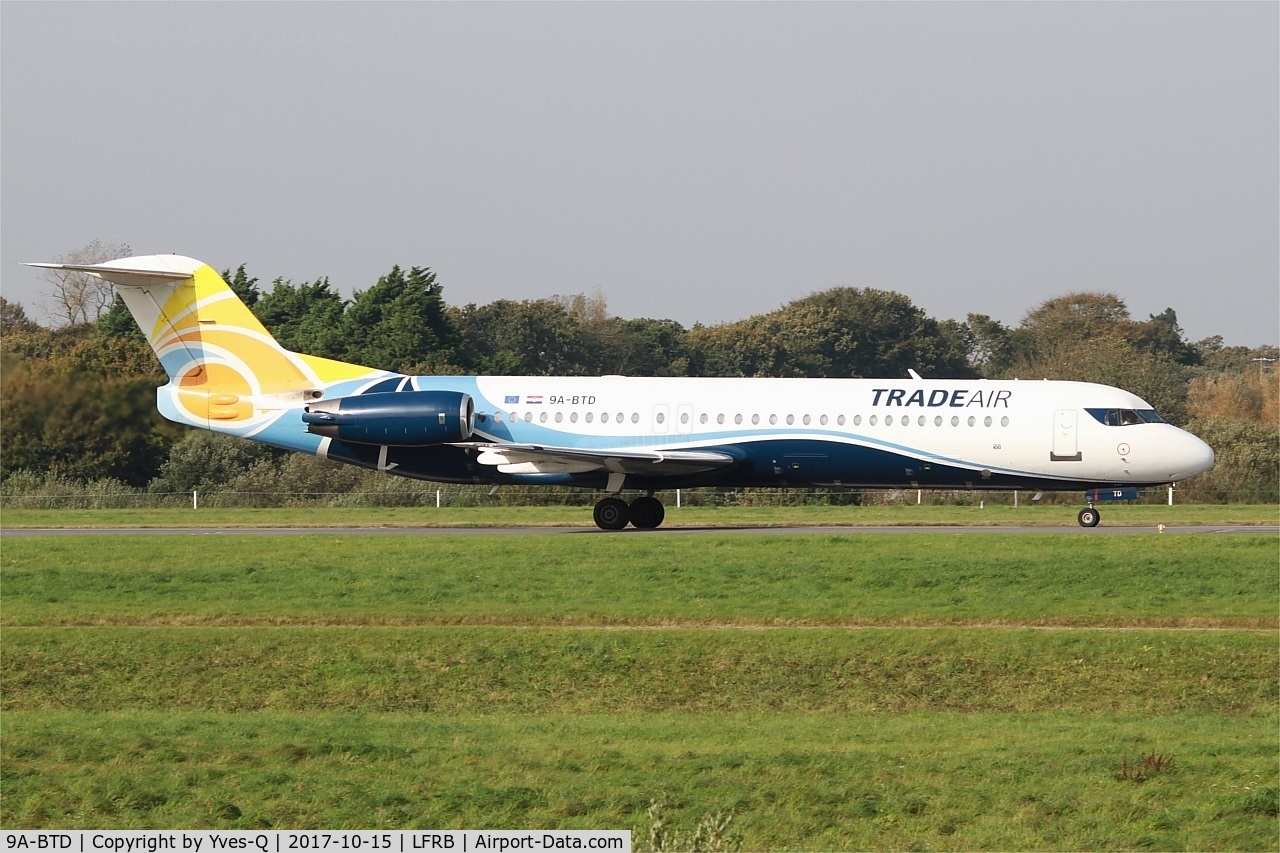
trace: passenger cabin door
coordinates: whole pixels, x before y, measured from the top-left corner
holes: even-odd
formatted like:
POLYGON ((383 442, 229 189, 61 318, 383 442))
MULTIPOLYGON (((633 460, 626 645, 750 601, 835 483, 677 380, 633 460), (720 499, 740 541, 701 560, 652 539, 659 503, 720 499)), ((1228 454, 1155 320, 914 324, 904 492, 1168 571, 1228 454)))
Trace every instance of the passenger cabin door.
POLYGON ((1070 461, 1082 461, 1082 455, 1078 449, 1077 432, 1078 411, 1074 409, 1059 409, 1054 412, 1054 432, 1050 460, 1055 462, 1070 461))

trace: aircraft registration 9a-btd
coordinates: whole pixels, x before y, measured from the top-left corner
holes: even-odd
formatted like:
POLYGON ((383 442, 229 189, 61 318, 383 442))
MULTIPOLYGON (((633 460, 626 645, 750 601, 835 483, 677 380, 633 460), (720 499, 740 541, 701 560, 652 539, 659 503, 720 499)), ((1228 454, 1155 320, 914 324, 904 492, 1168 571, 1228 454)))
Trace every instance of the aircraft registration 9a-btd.
POLYGON ((1100 520, 1095 501, 1135 497, 1139 488, 1184 480, 1212 467, 1214 451, 1195 436, 1164 422, 1149 404, 1122 389, 1095 384, 1059 381, 924 380, 840 379, 566 377, 532 376, 407 376, 285 350, 208 264, 177 255, 150 255, 92 265, 32 264, 89 273, 114 284, 171 379, 157 390, 159 411, 170 420, 401 476, 451 483, 569 485, 599 489, 607 495, 595 505, 594 520, 603 529, 655 528, 665 517, 656 490, 702 486, 1087 490, 1079 524, 1092 528, 1100 520), (643 493, 628 503, 620 498, 625 489, 643 493))

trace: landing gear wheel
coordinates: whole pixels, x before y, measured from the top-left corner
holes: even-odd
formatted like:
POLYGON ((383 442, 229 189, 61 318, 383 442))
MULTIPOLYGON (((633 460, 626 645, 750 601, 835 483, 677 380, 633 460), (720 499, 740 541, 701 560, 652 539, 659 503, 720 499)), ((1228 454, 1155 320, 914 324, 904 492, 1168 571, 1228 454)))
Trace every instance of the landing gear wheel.
POLYGON ((630 505, 631 522, 636 528, 645 529, 657 528, 665 518, 665 510, 663 504, 654 497, 639 497, 632 501, 630 505))
POLYGON ((631 518, 631 509, 622 499, 610 497, 600 500, 595 506, 593 515, 596 525, 602 529, 609 530, 620 530, 626 527, 631 518))
POLYGON ((1078 515, 1078 522, 1083 527, 1090 528, 1098 526, 1100 518, 1099 512, 1095 509, 1091 507, 1080 511, 1078 515))

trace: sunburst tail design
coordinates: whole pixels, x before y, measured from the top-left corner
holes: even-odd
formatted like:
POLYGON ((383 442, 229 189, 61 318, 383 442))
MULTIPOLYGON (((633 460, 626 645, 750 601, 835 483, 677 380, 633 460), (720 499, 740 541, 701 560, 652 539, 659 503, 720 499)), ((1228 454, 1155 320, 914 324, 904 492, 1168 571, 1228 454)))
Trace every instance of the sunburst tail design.
POLYGON ((169 383, 157 389, 158 408, 166 418, 183 424, 256 439, 289 448, 313 453, 321 440, 302 429, 296 415, 304 404, 322 398, 353 394, 371 381, 396 375, 358 365, 291 352, 281 346, 210 265, 179 255, 152 255, 126 258, 95 265, 38 264, 33 265, 85 272, 113 283, 169 376, 169 383))

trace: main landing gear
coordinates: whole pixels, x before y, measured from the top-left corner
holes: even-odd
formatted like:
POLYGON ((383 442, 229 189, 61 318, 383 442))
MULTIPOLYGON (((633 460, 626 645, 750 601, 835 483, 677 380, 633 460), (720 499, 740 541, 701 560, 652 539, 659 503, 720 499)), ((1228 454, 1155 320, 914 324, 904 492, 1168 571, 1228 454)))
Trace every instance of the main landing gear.
POLYGON ((644 529, 655 529, 664 521, 665 511, 663 504, 651 495, 634 498, 629 504, 616 496, 607 497, 599 501, 595 506, 593 516, 597 526, 605 530, 621 530, 630 524, 637 528, 644 529))

